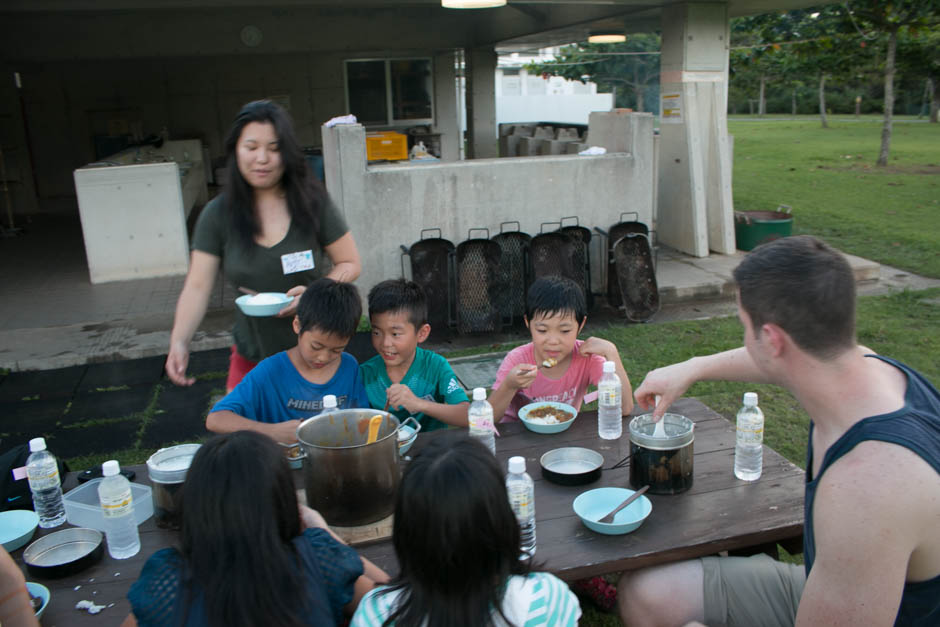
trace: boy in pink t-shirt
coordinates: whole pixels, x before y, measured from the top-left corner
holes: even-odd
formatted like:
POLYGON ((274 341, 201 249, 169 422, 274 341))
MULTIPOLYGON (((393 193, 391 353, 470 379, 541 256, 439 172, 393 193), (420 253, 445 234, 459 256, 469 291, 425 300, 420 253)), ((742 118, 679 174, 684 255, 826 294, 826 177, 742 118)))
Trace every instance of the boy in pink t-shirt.
POLYGON ((617 374, 622 384, 622 413, 629 414, 633 407, 632 389, 616 346, 607 340, 591 336, 587 341, 576 340, 586 321, 586 306, 584 294, 579 286, 569 279, 554 276, 537 279, 528 290, 525 322, 533 341, 509 352, 498 369, 489 402, 493 406, 494 416, 502 416, 501 422, 518 420, 518 410, 526 404, 536 401, 561 401, 579 410, 588 385, 596 385, 602 374, 603 363, 607 360, 614 362, 617 374))

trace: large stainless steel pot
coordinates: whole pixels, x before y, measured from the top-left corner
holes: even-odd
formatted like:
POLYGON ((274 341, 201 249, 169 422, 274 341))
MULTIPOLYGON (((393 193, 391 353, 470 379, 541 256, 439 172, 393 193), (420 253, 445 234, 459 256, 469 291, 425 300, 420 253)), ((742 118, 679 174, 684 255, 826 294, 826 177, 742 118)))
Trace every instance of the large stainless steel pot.
POLYGON ((398 444, 398 434, 401 424, 396 417, 386 411, 367 409, 350 409, 323 413, 303 421, 297 429, 297 436, 305 455, 303 471, 307 504, 321 513, 329 524, 347 527, 363 525, 381 520, 392 513, 400 476, 398 444), (375 442, 366 445, 369 419, 377 414, 384 417, 375 442))

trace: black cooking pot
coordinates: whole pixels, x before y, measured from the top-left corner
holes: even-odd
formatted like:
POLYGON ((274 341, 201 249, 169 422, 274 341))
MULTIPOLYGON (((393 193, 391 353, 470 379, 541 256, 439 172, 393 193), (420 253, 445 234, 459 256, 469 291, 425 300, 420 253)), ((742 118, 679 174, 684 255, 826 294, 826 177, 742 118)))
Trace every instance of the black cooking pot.
POLYGON ((98 562, 102 558, 104 549, 103 535, 100 531, 89 528, 69 528, 45 536, 31 543, 23 552, 23 559, 30 574, 38 577, 51 578, 62 578, 79 572, 98 562))
POLYGON ((566 447, 549 451, 540 458, 541 471, 543 478, 557 484, 570 486, 588 484, 600 478, 604 459, 602 455, 590 449, 575 447, 566 447))

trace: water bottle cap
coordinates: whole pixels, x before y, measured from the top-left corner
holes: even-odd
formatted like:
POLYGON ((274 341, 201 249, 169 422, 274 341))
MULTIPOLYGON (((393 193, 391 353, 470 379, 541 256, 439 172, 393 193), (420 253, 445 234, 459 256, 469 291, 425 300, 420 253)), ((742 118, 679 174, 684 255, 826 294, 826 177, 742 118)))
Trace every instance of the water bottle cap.
POLYGON ((323 409, 333 408, 337 408, 338 404, 337 403, 337 399, 335 395, 330 394, 323 397, 323 409))
POLYGON ((516 474, 525 473, 525 458, 521 456, 514 456, 509 459, 508 465, 508 469, 510 473, 516 474))
POLYGON ((745 406, 757 406, 758 402, 758 397, 757 393, 752 392, 748 392, 744 394, 743 402, 745 406))
POLYGON ((46 444, 44 438, 40 437, 29 440, 29 448, 31 452, 36 452, 46 450, 46 444))
POLYGON ((485 388, 478 387, 473 389, 473 400, 476 401, 482 400, 486 400, 486 392, 485 388))
POLYGON ((616 367, 614 362, 610 361, 605 361, 603 365, 603 373, 611 373, 615 372, 616 367))
POLYGON ((108 460, 102 464, 102 473, 104 477, 113 476, 119 474, 120 470, 120 466, 118 460, 108 460))

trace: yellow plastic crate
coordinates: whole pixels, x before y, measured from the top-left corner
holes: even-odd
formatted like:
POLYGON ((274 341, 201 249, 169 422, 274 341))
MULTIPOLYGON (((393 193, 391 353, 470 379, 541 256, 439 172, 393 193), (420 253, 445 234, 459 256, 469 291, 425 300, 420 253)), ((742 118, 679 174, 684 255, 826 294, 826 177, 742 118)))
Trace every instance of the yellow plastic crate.
POLYGON ((401 133, 390 131, 379 132, 367 133, 366 138, 367 157, 368 161, 387 160, 408 160, 407 136, 401 133))

